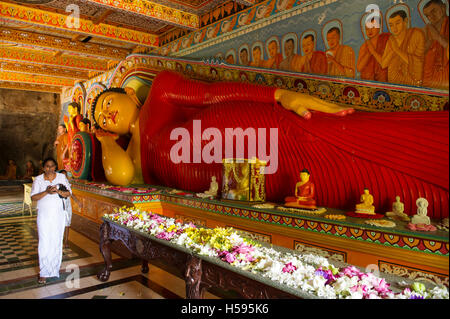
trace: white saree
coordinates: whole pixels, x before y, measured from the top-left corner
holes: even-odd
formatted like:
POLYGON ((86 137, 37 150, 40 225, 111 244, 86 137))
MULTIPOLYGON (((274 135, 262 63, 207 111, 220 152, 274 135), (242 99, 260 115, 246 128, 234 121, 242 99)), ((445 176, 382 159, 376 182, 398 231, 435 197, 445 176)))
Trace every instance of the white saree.
MULTIPOLYGON (((38 250, 40 273, 40 277, 59 277, 59 271, 62 259, 63 236, 65 225, 65 216, 63 208, 63 202, 58 194, 47 194, 37 202, 37 224, 39 241, 38 244, 38 250)), ((70 184, 64 174, 57 173, 56 177, 52 182, 45 180, 43 174, 36 177, 33 183, 31 194, 32 196, 46 190, 49 185, 63 184, 71 192, 70 184)))

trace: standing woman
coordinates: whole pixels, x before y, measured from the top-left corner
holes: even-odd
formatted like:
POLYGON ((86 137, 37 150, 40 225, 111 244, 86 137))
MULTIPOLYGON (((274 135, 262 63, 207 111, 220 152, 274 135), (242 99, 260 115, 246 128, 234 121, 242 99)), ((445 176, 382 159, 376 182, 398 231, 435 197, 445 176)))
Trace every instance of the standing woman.
POLYGON ((62 259, 62 245, 65 222, 65 218, 62 197, 65 198, 71 195, 71 189, 67 179, 64 174, 56 173, 57 163, 53 158, 46 158, 43 163, 43 167, 44 173, 36 177, 33 183, 31 193, 31 199, 37 202, 37 222, 39 242, 38 247, 39 264, 40 270, 38 283, 45 284, 48 277, 59 277, 59 271, 62 259))

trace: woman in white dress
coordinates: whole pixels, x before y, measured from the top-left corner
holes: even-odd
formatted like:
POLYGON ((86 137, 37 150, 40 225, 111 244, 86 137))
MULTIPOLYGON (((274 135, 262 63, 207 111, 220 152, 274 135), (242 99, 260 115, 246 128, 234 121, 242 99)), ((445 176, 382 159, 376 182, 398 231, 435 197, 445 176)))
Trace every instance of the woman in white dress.
POLYGON ((40 272, 38 282, 45 285, 47 277, 59 277, 59 271, 62 259, 62 244, 65 225, 65 217, 62 197, 66 198, 71 195, 71 190, 70 185, 65 175, 55 172, 57 165, 56 161, 52 158, 47 158, 43 163, 43 167, 44 173, 36 177, 33 183, 31 193, 31 199, 37 202, 37 224, 39 241, 38 244, 38 251, 40 272))

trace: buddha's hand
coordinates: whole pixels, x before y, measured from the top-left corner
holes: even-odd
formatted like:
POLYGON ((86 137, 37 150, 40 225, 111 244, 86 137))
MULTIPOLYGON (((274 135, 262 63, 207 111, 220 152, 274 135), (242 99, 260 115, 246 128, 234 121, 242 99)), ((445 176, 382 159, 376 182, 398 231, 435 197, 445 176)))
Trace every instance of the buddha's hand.
POLYGON ((100 128, 94 130, 95 135, 97 139, 101 142, 107 140, 114 140, 118 139, 119 135, 118 134, 109 132, 104 130, 100 128))
POLYGON ((282 89, 277 89, 275 92, 275 98, 285 109, 294 111, 296 113, 306 119, 311 119, 311 111, 316 111, 333 114, 337 116, 344 116, 353 113, 355 109, 348 107, 341 107, 336 104, 322 100, 318 98, 305 94, 282 89))

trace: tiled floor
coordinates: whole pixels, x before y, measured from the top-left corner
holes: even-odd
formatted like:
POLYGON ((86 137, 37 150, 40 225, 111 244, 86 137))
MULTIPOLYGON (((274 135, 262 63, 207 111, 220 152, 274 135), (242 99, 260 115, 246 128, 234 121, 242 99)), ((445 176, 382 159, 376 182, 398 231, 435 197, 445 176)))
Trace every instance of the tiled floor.
MULTIPOLYGON (((37 283, 38 268, 36 217, 25 214, 25 216, 8 217, 0 218, 0 299, 34 299, 38 298, 55 299, 105 299, 170 299, 185 298, 185 282, 168 267, 149 264, 149 272, 145 274, 141 273, 141 264, 139 260, 133 259, 125 259, 115 254, 112 255, 113 261, 113 269, 110 278, 107 282, 100 282, 95 275, 104 267, 104 262, 99 250, 98 244, 73 230, 69 231, 69 248, 64 250, 63 259, 59 278, 51 278, 47 280, 47 284, 42 286, 37 283)), ((217 299, 218 297, 206 291, 205 298, 217 299)), ((11 199, 11 192, 7 194, 11 199)))

